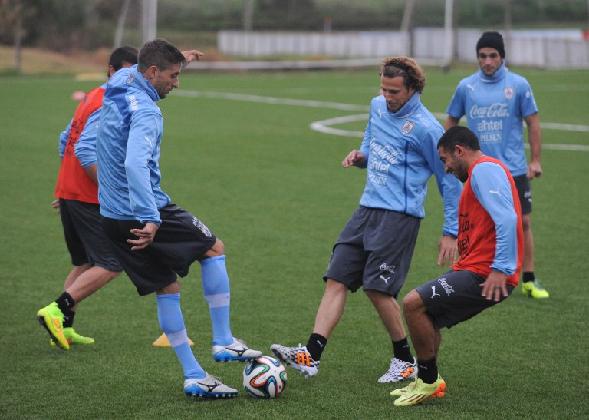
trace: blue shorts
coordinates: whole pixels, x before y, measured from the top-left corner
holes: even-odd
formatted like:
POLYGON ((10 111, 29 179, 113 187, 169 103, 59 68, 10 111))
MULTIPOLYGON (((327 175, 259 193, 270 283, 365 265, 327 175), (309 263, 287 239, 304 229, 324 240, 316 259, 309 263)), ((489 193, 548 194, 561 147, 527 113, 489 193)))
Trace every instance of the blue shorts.
MULTIPOLYGON (((426 308, 426 312, 432 320, 435 328, 440 329, 444 327, 449 328, 474 316, 486 309, 506 299, 506 297, 502 297, 500 301, 488 300, 481 295, 481 285, 486 279, 470 271, 449 271, 436 279, 420 286, 415 289, 422 299, 426 308)), ((507 285, 508 294, 512 294, 513 286, 507 285)))
POLYGON ((527 177, 527 175, 521 175, 513 178, 517 189, 521 207, 523 215, 532 213, 532 196, 530 180, 527 177))
POLYGON ((114 250, 102 228, 101 217, 99 211, 99 205, 73 200, 59 199, 60 215, 63 227, 66 245, 70 254, 72 265, 79 266, 86 264, 99 267, 114 272, 121 272, 122 268, 117 259, 114 250))
POLYGON ((137 239, 129 230, 136 228, 142 228, 145 224, 134 220, 117 220, 103 217, 103 228, 113 245, 118 258, 127 274, 136 287, 139 294, 143 296, 164 288, 176 281, 178 275, 183 277, 188 274, 190 265, 195 261, 204 258, 207 251, 212 248, 217 239, 213 233, 198 219, 190 213, 175 205, 171 204, 159 210, 162 223, 156 233, 153 243, 141 250, 132 251, 126 239, 137 239))
POLYGON ((360 206, 354 213, 344 228, 334 246, 331 258, 324 280, 331 279, 346 285, 350 291, 354 292, 361 287, 365 290, 373 290, 392 296, 396 298, 405 281, 408 272, 418 233, 421 219, 405 214, 383 209, 369 208, 360 206))

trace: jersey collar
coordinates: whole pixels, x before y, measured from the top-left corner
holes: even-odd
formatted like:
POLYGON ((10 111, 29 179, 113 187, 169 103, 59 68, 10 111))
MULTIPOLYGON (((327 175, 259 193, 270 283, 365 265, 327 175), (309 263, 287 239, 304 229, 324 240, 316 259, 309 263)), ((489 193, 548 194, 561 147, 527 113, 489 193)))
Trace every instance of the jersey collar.
POLYGON ((485 83, 495 83, 500 81, 504 79, 508 70, 506 66, 504 61, 499 68, 491 75, 489 76, 484 73, 480 68, 479 71, 479 78, 485 83))

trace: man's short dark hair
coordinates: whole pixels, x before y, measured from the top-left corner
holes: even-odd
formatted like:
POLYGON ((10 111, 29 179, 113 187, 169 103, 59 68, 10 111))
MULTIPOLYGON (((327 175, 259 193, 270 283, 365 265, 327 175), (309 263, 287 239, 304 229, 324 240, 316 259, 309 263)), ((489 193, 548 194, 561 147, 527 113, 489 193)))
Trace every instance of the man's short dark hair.
POLYGON ((478 138, 476 136, 469 128, 461 126, 454 126, 447 130, 440 139, 436 148, 441 148, 448 152, 454 151, 455 147, 459 145, 474 151, 480 150, 480 146, 478 138))
POLYGON ((124 46, 115 49, 111 54, 109 60, 108 64, 114 68, 116 72, 117 71, 122 68, 124 63, 128 63, 132 65, 137 64, 138 49, 130 46, 124 46))
POLYGON ((166 70, 171 66, 177 64, 184 64, 186 60, 183 54, 174 45, 163 39, 155 39, 144 44, 139 52, 138 67, 139 71, 143 72, 152 66, 156 66, 160 70, 166 70))

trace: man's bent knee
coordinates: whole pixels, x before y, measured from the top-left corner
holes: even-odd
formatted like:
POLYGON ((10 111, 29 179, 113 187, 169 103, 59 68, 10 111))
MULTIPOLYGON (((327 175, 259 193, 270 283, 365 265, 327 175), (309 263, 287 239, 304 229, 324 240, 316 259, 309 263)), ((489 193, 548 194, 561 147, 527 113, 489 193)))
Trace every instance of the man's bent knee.
POLYGON ((527 214, 522 216, 522 227, 524 231, 531 229, 531 219, 530 214, 527 214))
POLYGON ((325 286, 325 291, 336 292, 342 292, 347 293, 348 289, 346 285, 333 279, 328 278, 326 281, 325 286))
POLYGON ((404 313, 411 313, 423 310, 424 308, 424 304, 422 299, 415 289, 414 289, 406 295, 403 300, 403 307, 404 313))
POLYGON ((372 301, 377 300, 395 300, 395 297, 386 293, 382 292, 378 290, 364 289, 364 293, 369 297, 367 298, 371 299, 372 301))
POLYGON ((156 294, 172 294, 179 293, 180 291, 180 285, 178 281, 174 281, 174 282, 168 285, 163 288, 156 291, 156 294))
POLYGON ((212 257, 225 255, 224 254, 224 244, 221 240, 217 238, 215 244, 204 254, 208 257, 212 257))

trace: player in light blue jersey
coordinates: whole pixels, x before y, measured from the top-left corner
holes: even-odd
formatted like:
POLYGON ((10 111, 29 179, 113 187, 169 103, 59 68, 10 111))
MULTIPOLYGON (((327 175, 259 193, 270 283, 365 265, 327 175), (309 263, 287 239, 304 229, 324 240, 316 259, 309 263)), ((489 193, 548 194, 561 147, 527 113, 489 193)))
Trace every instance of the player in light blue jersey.
POLYGON ((157 312, 160 325, 175 352, 184 374, 184 391, 187 395, 209 398, 228 398, 236 396, 238 391, 224 384, 202 368, 191 350, 180 304, 180 286, 176 276, 186 276, 192 263, 198 260, 202 271, 202 286, 209 308, 213 331, 212 350, 213 359, 218 362, 250 360, 261 356, 261 352, 251 349, 233 336, 230 326, 230 285, 225 263, 224 244, 196 217, 173 203, 160 186, 160 150, 163 133, 163 116, 156 103, 179 85, 179 75, 186 58, 176 47, 164 40, 154 40, 145 44, 139 52, 138 65, 120 71, 108 82, 101 113, 97 147, 100 212, 103 217, 103 227, 123 268, 136 287, 139 295, 156 294, 157 312))
POLYGON ((320 358, 328 339, 341 318, 349 290, 355 293, 361 286, 382 320, 392 342, 393 354, 388 371, 379 378, 377 382, 397 382, 415 377, 417 367, 409 347, 396 299, 405 281, 410 264, 421 220, 425 215, 423 206, 429 178, 434 175, 444 203, 444 220, 437 263, 453 262, 457 254, 456 246, 458 198, 461 192, 461 185, 455 177, 445 173, 437 152, 437 143, 443 132, 443 128, 421 102, 421 94, 425 85, 425 74, 413 59, 405 57, 386 58, 381 68, 380 79, 381 95, 373 99, 370 106, 369 119, 360 149, 351 151, 341 163, 346 168, 354 166, 367 169, 366 185, 358 208, 346 225, 335 244, 330 262, 324 277, 325 291, 317 312, 313 330, 305 346, 289 347, 274 343, 271 348, 275 355, 292 367, 309 376, 317 375, 320 358))
POLYGON ((525 78, 508 70, 505 64, 505 50, 502 35, 494 30, 482 34, 476 45, 476 49, 480 70, 474 74, 460 81, 447 109, 446 129, 458 125, 461 117, 466 116, 467 125, 478 137, 483 153, 500 160, 507 166, 515 180, 518 189, 523 215, 524 241, 524 256, 522 272, 522 292, 533 298, 548 298, 549 294, 535 277, 534 250, 534 243, 531 225, 532 202, 530 180, 542 176, 541 157, 541 135, 539 114, 530 85, 525 78), (523 120, 526 123, 530 148, 530 161, 527 161, 524 145, 523 120))

